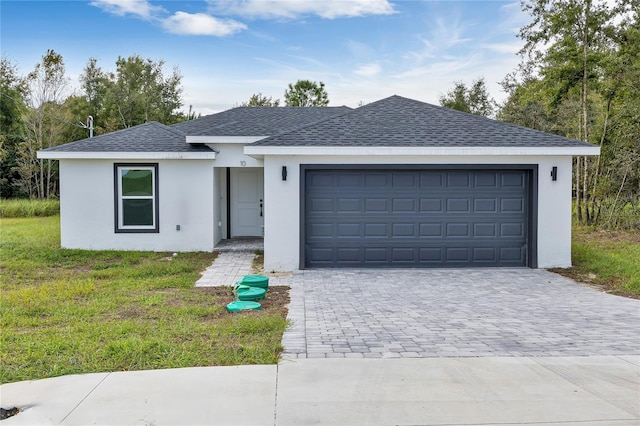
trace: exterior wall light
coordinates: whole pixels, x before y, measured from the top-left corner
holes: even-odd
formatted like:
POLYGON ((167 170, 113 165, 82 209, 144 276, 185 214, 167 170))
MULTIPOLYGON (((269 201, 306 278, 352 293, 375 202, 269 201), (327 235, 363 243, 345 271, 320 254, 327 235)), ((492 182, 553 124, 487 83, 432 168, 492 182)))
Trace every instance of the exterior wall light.
POLYGON ((282 166, 282 180, 285 181, 287 180, 287 168, 286 166, 282 166))
POLYGON ((551 171, 551 175, 552 181, 557 181, 557 167, 555 166, 553 166, 551 171))

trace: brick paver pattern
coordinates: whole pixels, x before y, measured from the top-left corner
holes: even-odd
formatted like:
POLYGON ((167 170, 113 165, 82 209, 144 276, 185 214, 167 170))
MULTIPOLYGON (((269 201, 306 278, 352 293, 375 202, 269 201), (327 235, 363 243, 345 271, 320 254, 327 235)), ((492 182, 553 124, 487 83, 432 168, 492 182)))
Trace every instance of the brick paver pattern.
POLYGON ((291 279, 279 280, 278 284, 291 286, 291 301, 288 318, 292 324, 283 336, 284 358, 352 358, 539 356, 640 355, 640 301, 602 293, 545 270, 510 268, 486 268, 488 269, 310 270, 296 272, 291 279))
POLYGON ((263 240, 260 238, 237 238, 221 241, 213 250, 221 252, 210 266, 204 271, 202 275, 195 283, 195 287, 222 286, 233 286, 242 278, 250 273, 252 263, 255 257, 255 250, 263 250, 263 240))

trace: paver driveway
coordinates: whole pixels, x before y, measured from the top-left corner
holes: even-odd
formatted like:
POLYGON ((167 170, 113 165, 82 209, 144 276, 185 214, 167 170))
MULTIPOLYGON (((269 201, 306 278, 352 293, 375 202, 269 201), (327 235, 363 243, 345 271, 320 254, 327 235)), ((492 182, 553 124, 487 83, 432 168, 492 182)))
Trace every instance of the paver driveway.
POLYGON ((293 326, 284 334, 285 358, 308 358, 339 357, 352 358, 418 357, 539 356, 627 355, 640 354, 640 301, 606 294, 581 285, 544 269, 493 269, 311 270, 296 272, 291 280, 292 298, 289 314, 293 326))

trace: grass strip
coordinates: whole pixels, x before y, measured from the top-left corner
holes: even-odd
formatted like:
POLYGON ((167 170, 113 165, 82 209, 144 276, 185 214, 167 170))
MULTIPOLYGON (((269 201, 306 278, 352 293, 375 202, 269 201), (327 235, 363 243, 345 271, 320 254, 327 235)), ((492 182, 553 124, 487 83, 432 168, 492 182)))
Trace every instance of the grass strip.
POLYGON ((218 365, 267 364, 276 363, 282 350, 281 340, 286 324, 286 307, 289 291, 285 288, 271 288, 262 311, 229 314, 224 307, 234 298, 228 288, 195 288, 194 284, 200 274, 215 258, 215 253, 180 253, 174 256, 170 253, 68 250, 59 248, 59 216, 52 217, 4 219, 0 220, 0 330, 0 383, 37 379, 69 374, 218 365))
POLYGON ((553 271, 601 289, 606 292, 632 298, 640 298, 640 233, 634 232, 621 232, 598 230, 594 230, 584 227, 575 227, 573 231, 572 252, 572 259, 573 267, 566 269, 551 269, 553 271))
POLYGON ((46 200, 12 199, 0 199, 0 217, 7 218, 44 217, 58 215, 60 211, 60 204, 59 200, 48 199, 46 200))

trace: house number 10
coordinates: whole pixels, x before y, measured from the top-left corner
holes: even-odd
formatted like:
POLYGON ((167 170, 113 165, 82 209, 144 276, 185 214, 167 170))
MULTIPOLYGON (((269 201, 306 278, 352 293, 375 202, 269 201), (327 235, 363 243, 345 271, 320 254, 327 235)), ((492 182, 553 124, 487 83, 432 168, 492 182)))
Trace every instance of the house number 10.
POLYGON ((241 161, 240 162, 241 167, 246 167, 246 161, 243 160, 241 161))

